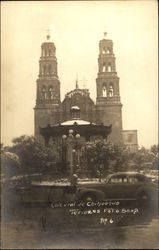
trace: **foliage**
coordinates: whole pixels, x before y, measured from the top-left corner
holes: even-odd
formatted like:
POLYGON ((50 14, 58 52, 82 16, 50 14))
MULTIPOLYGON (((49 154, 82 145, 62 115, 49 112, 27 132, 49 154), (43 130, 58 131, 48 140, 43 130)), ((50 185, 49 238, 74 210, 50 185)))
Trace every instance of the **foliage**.
POLYGON ((13 139, 13 146, 9 148, 11 152, 15 153, 19 156, 21 163, 22 169, 22 173, 30 173, 28 174, 36 173, 40 173, 46 171, 50 162, 54 162, 55 161, 57 156, 52 147, 46 147, 39 141, 34 137, 33 136, 29 136, 23 135, 23 136, 13 139))
POLYGON ((1 160, 2 172, 5 176, 7 180, 8 179, 12 176, 17 175, 20 171, 20 167, 21 163, 18 155, 17 154, 6 151, 4 150, 6 149, 1 149, 1 160))
POLYGON ((95 172, 103 170, 108 172, 113 171, 118 171, 126 168, 126 165, 131 153, 130 152, 127 148, 121 145, 114 145, 113 143, 104 141, 105 140, 96 140, 94 141, 85 143, 82 148, 82 155, 87 161, 88 169, 89 169, 95 172))
MULTIPOLYGON (((86 142, 82 145, 76 145, 76 149, 81 148, 81 154, 83 161, 87 161, 88 170, 92 171, 96 175, 100 176, 105 173, 111 172, 133 170, 140 170, 145 168, 146 164, 153 165, 154 162, 154 168, 157 168, 158 164, 158 145, 153 145, 150 150, 143 148, 145 147, 140 148, 137 152, 132 153, 129 149, 122 145, 115 145, 111 142, 107 142, 104 140, 94 140, 96 141, 86 142), (132 168, 136 165, 136 169, 132 168)), ((20 174, 49 173, 57 163, 61 161, 62 157, 62 146, 60 142, 51 140, 47 148, 39 141, 35 137, 23 135, 23 136, 14 139, 12 147, 4 147, 1 143, 1 151, 2 171, 4 175, 8 178, 14 175, 20 174)))
POLYGON ((130 150, 126 147, 122 145, 120 145, 114 144, 116 145, 112 145, 112 151, 111 158, 110 160, 114 161, 114 166, 113 164, 112 170, 113 172, 124 171, 129 170, 129 163, 132 156, 132 154, 130 150))
POLYGON ((153 164, 154 164, 156 169, 156 167, 158 163, 158 145, 153 145, 150 150, 143 147, 141 148, 136 152, 131 152, 129 149, 122 145, 118 145, 100 140, 95 140, 97 141, 87 142, 85 143, 82 148, 82 155, 87 161, 88 169, 94 172, 94 173, 98 172, 100 176, 101 175, 101 171, 111 172, 135 170, 140 170, 152 168, 153 164))
POLYGON ((136 165, 137 165, 139 169, 150 168, 150 167, 155 159, 156 157, 156 156, 153 151, 157 149, 156 145, 155 145, 153 146, 152 146, 150 150, 147 149, 143 147, 141 148, 136 152, 132 154, 132 159, 136 165))
POLYGON ((152 145, 150 150, 156 157, 158 155, 159 151, 159 144, 157 145, 152 145))

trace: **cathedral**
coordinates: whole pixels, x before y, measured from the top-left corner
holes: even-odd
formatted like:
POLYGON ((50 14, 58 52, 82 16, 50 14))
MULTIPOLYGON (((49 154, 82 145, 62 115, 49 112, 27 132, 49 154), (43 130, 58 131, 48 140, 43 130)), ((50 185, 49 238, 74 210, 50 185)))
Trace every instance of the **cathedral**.
POLYGON ((119 78, 117 74, 115 60, 116 60, 113 49, 113 40, 107 39, 105 31, 103 39, 99 41, 98 69, 96 81, 96 103, 91 99, 89 91, 87 88, 79 88, 77 80, 75 88, 66 94, 64 100, 61 100, 60 94, 62 85, 60 82, 58 74, 58 64, 56 56, 56 48, 54 43, 50 41, 50 35, 47 35, 47 41, 41 44, 41 56, 39 62, 39 75, 37 81, 37 90, 36 105, 34 109, 35 113, 35 136, 40 139, 41 138, 40 129, 48 126, 49 125, 55 125, 71 120, 71 108, 76 105, 80 110, 80 118, 85 121, 99 125, 109 126, 111 125, 112 129, 107 139, 107 140, 116 144, 123 143, 135 149, 137 148, 137 130, 127 130, 123 131, 122 124, 122 104, 120 98, 119 78))

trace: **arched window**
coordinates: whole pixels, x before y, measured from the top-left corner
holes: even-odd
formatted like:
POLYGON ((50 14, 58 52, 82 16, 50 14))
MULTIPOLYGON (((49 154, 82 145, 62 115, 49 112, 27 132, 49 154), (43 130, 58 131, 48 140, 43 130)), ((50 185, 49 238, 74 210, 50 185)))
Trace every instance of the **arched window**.
POLYGON ((51 85, 49 88, 49 98, 52 99, 53 99, 53 90, 51 85))
POLYGON ((43 68, 41 64, 40 67, 40 74, 43 74, 43 68))
POLYGON ((43 73, 46 74, 46 65, 44 65, 43 69, 43 73))
POLYGON ((47 87, 43 86, 42 91, 42 95, 45 100, 46 98, 46 88, 47 87))
POLYGON ((48 73, 51 74, 51 65, 49 65, 48 68, 48 73))
POLYGON ((106 54, 106 48, 104 46, 102 52, 104 54, 106 54))
POLYGON ((106 64, 104 62, 103 65, 102 72, 106 72, 106 64))
POLYGON ((108 72, 111 72, 112 71, 111 64, 110 62, 108 65, 108 72))
POLYGON ((110 48, 108 46, 107 50, 107 54, 110 54, 111 52, 110 48))
POLYGON ((106 83, 103 83, 102 91, 102 95, 103 97, 107 97, 107 94, 106 83))
POLYGON ((49 56, 51 56, 51 50, 49 50, 49 56))
POLYGON ((47 56, 47 50, 45 50, 45 56, 47 56))
POLYGON ((46 55, 44 53, 44 49, 42 49, 42 56, 46 55))
POLYGON ((112 83, 110 83, 109 88, 109 97, 112 97, 114 94, 114 88, 112 83))

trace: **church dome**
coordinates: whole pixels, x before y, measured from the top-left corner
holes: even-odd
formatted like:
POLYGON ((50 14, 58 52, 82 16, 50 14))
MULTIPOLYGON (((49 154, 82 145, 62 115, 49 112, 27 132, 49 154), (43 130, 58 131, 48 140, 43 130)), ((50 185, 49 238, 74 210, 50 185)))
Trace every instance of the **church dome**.
POLYGON ((72 106, 71 108, 71 112, 73 110, 79 110, 81 109, 77 106, 72 106))
POLYGON ((76 119, 74 120, 80 119, 80 108, 79 107, 75 105, 76 106, 72 106, 70 110, 71 111, 71 115, 72 119, 76 119))

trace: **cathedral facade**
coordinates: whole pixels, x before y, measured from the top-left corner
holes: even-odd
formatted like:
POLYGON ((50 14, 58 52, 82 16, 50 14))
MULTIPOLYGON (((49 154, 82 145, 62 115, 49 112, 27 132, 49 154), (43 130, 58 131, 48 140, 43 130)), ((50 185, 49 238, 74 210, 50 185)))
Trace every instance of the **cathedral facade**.
POLYGON ((123 143, 122 118, 122 106, 120 98, 119 78, 117 74, 115 60, 116 60, 113 49, 113 44, 112 40, 106 38, 106 33, 104 33, 104 38, 99 41, 98 69, 96 81, 96 103, 91 99, 89 91, 86 87, 82 89, 78 87, 78 82, 76 82, 75 89, 65 94, 64 100, 61 100, 60 94, 62 85, 59 80, 58 73, 58 65, 56 55, 56 48, 54 43, 50 41, 50 35, 47 36, 47 41, 42 44, 41 49, 41 56, 39 62, 39 75, 37 81, 37 90, 36 105, 34 109, 35 113, 35 135, 37 138, 41 138, 40 132, 40 128, 49 125, 59 124, 71 119, 71 107, 77 105, 80 109, 80 118, 91 123, 100 124, 107 126, 112 125, 112 131, 107 140, 116 143, 123 143))

